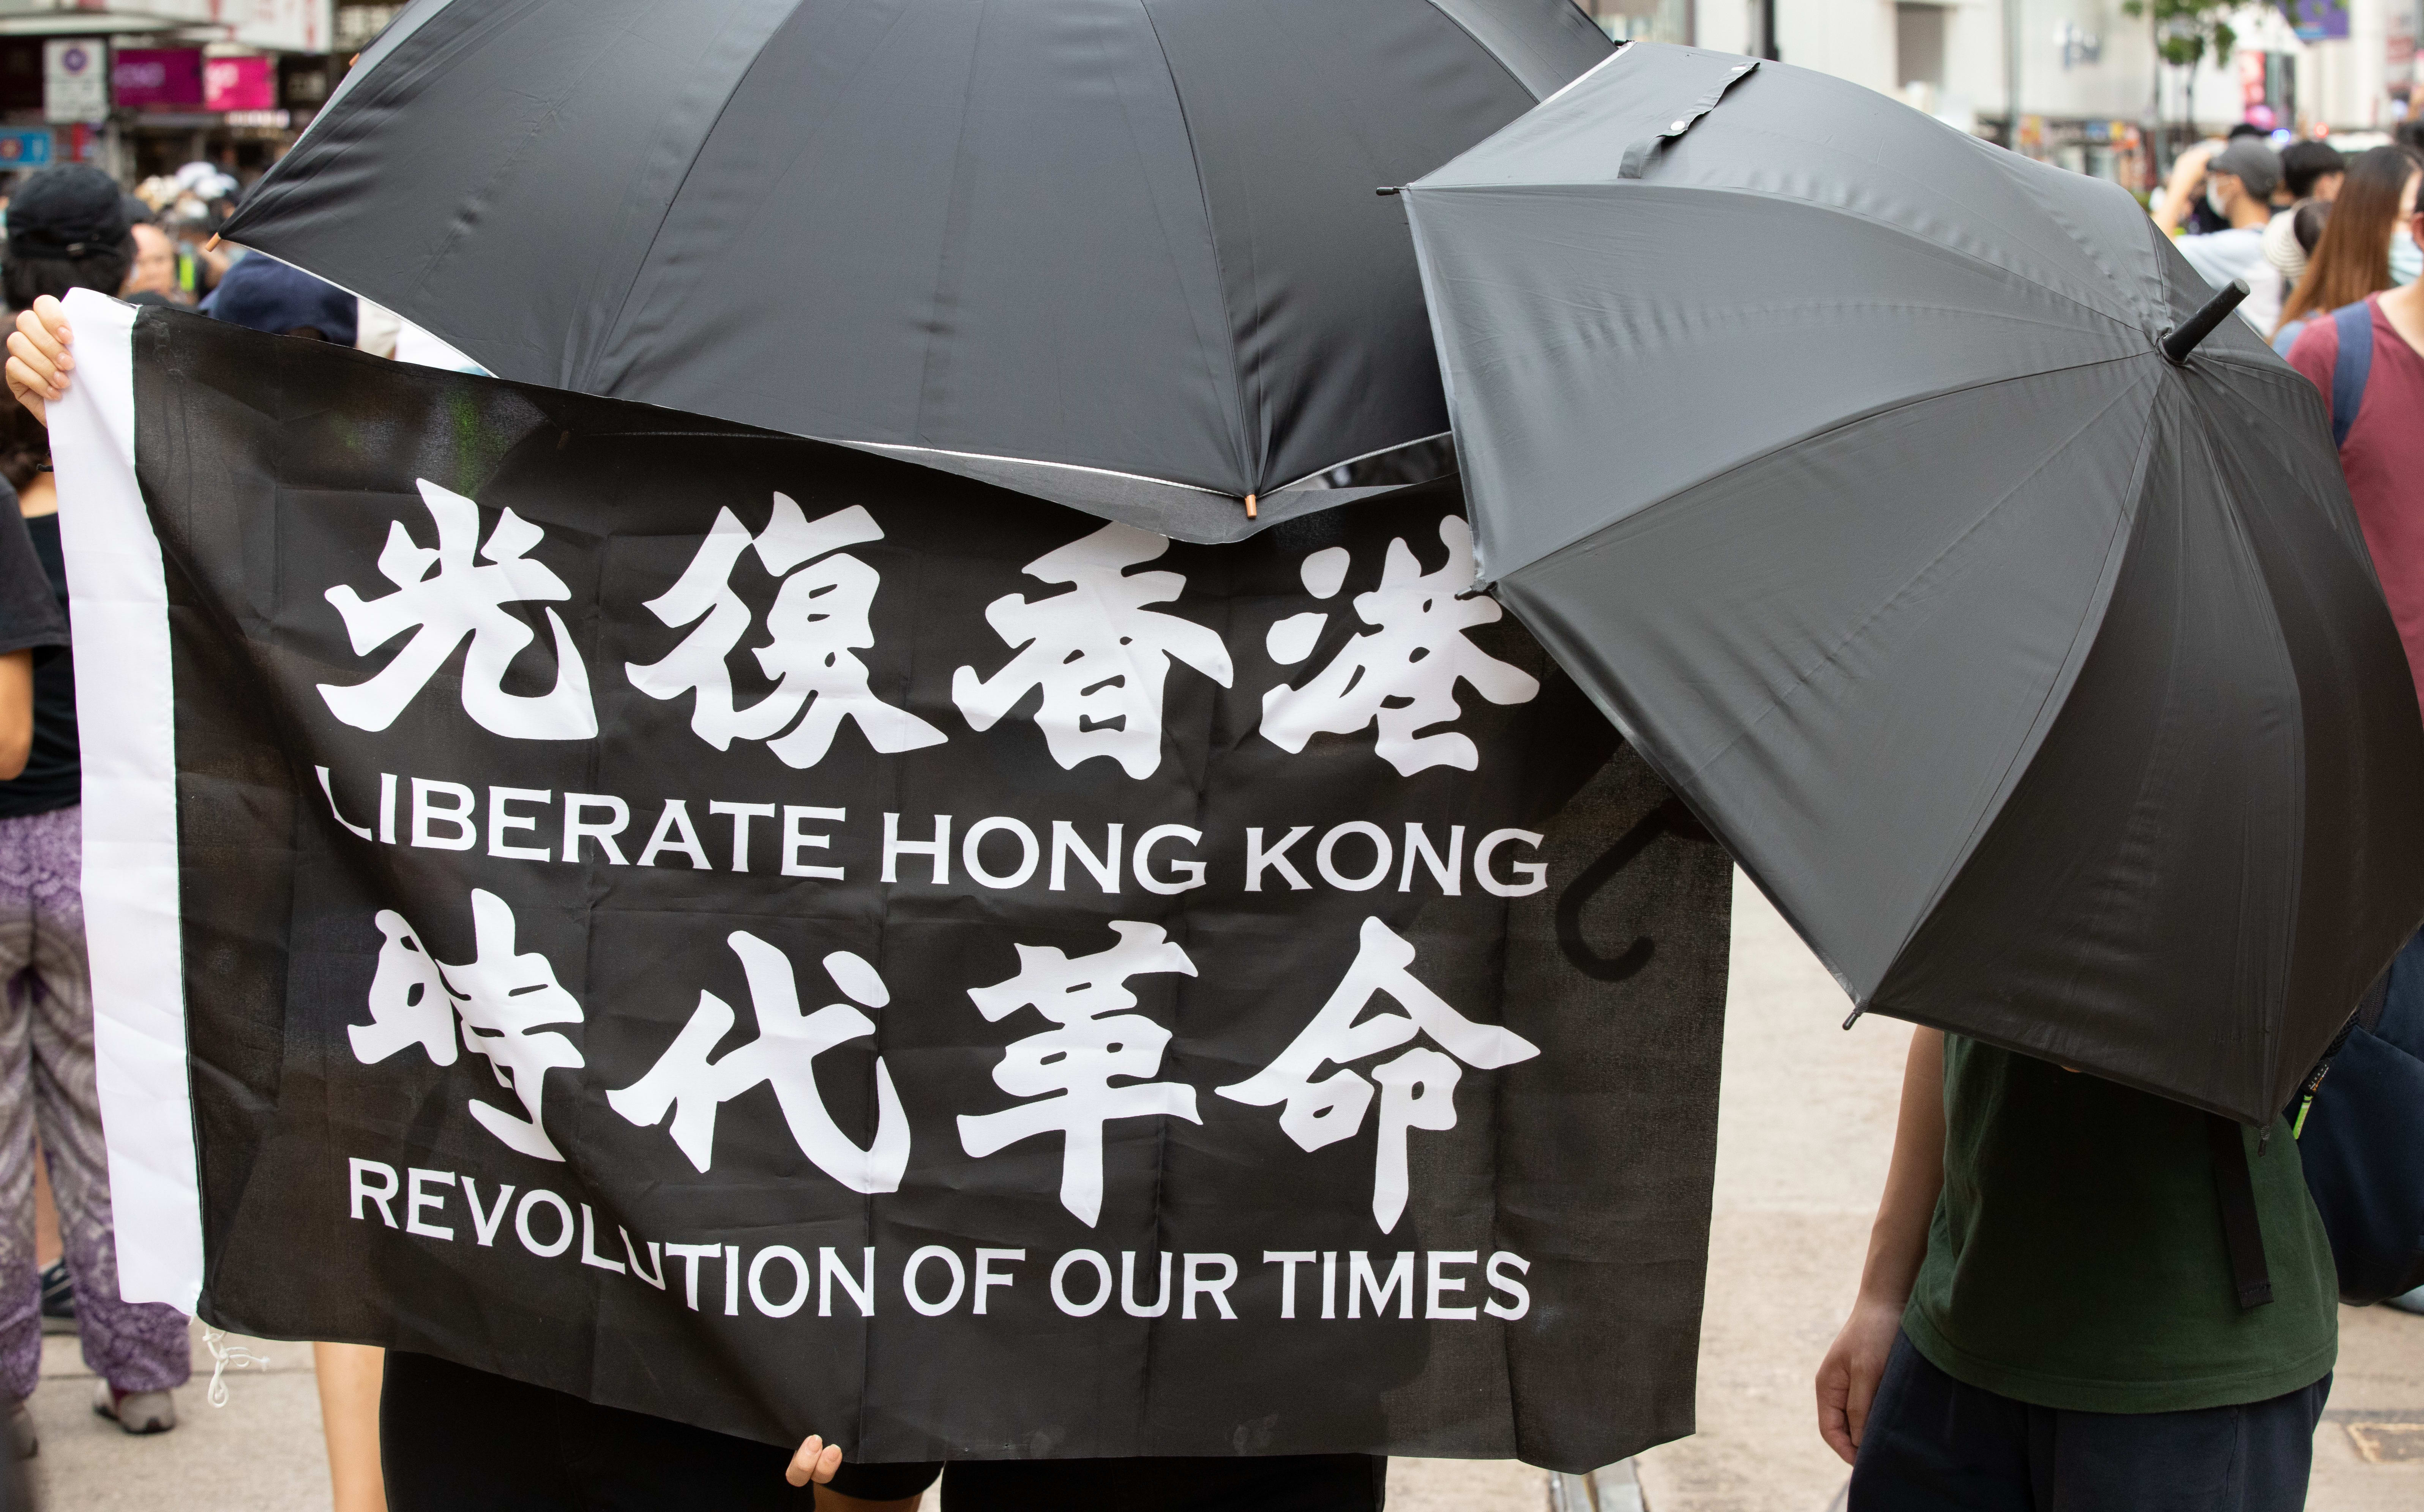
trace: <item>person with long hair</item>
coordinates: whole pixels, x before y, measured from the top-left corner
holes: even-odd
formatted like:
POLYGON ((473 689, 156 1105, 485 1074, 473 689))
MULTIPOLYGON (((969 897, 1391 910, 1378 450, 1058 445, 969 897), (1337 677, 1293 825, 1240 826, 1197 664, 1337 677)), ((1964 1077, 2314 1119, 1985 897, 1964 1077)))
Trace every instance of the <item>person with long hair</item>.
POLYGON ((2283 308, 2274 340, 2315 318, 2394 287, 2389 252, 2394 232, 2405 224, 2416 207, 2419 176, 2424 176, 2416 157, 2404 148, 2385 145, 2361 153, 2349 164, 2345 178, 2304 273, 2283 308))

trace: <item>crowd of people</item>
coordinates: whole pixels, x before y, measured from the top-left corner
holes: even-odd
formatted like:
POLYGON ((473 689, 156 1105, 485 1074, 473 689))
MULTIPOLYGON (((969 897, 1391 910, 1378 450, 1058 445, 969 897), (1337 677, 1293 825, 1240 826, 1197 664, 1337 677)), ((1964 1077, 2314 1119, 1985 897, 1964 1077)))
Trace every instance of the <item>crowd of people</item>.
MULTIPOLYGON (((2337 1347, 2335 1266, 2288 1127, 2236 1131, 2236 1162, 2197 1110, 2026 1057, 1923 1028, 1911 1038, 1891 1167, 1855 1308, 1816 1376, 1819 1431, 1853 1468, 1854 1508, 2237 1506, 2254 1511, 2300 1507, 2337 1347), (2214 1171, 2241 1161, 2261 1227, 2269 1301, 2249 1305, 2214 1171)), ((182 307, 258 329, 467 367, 459 353, 295 268, 193 238, 221 185, 205 173, 152 182, 133 197, 98 170, 72 166, 38 173, 6 202, 10 406, 0 420, 0 1382, 17 1456, 38 1452, 28 1413, 45 1323, 73 1328, 99 1383, 93 1408, 133 1434, 170 1431, 190 1362, 185 1319, 169 1308, 118 1299, 79 902, 80 787, 68 597, 43 415, 73 380, 72 337, 56 300, 73 288, 182 307), (62 1262, 44 1277, 34 1249, 37 1149, 59 1218, 62 1262)), ((2216 285, 2247 279, 2245 313, 2321 396, 2361 524, 2413 666, 2424 673, 2424 285, 2417 282, 2424 152, 2400 142, 2347 156, 2318 141, 2275 150, 2253 131, 2186 151, 2153 213, 2195 270, 2216 285)), ((424 1356, 322 1345, 317 1360, 338 1509, 528 1507, 614 1505, 910 1509, 945 1466, 844 1464, 841 1447, 812 1437, 793 1454, 603 1407, 424 1356)), ((1278 1460, 972 1462, 950 1465, 947 1486, 963 1505, 1378 1509, 1381 1461, 1338 1456, 1278 1460)))

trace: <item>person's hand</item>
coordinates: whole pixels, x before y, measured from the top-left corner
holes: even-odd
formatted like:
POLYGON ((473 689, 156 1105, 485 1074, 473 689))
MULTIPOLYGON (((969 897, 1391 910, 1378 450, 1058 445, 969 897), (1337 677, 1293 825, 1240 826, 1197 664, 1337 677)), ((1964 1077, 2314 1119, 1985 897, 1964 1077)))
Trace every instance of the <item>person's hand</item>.
POLYGON ((8 338, 6 377, 10 394, 39 421, 47 425, 45 403, 63 398, 75 363, 69 350, 73 339, 63 306, 56 296, 44 295, 17 316, 16 326, 8 338))
POLYGON ((819 1435, 809 1435, 796 1451, 785 1472, 786 1482, 796 1488, 830 1482, 842 1462, 842 1449, 837 1444, 827 1445, 819 1435))
POLYGON ((2202 141, 2183 151, 2177 159, 2161 205, 2156 212, 2156 217, 2165 231, 2175 231, 2185 221, 2203 187, 2208 164, 2221 145, 2210 141, 2202 141))
POLYGON ((1877 1387, 1901 1328, 1903 1307, 1889 1300, 1862 1296, 1820 1365, 1815 1383, 1820 1435, 1846 1464, 1854 1463, 1877 1387))

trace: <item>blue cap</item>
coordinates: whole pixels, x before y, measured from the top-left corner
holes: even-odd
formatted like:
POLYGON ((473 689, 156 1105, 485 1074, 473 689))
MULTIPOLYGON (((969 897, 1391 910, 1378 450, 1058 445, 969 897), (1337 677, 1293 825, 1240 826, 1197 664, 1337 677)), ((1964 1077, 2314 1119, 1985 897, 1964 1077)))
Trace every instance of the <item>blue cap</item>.
POLYGON ((257 330, 281 334, 305 326, 318 329, 329 342, 349 347, 356 342, 359 304, 354 296, 298 268, 255 251, 232 264, 200 310, 211 317, 257 330))

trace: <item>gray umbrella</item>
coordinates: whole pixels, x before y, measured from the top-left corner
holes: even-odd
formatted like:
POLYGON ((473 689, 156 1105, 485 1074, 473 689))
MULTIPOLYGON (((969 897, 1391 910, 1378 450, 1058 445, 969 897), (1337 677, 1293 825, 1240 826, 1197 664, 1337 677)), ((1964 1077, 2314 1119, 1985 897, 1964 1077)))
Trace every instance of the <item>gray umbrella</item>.
POLYGON ((2249 1121, 2270 1120, 2424 910, 2424 726, 2313 389, 2234 316, 2187 350, 2209 291, 2124 191, 1988 146, 1868 89, 1812 72, 1698 50, 1635 44, 1496 136, 1405 190, 1448 387, 1484 575, 1734 853, 1865 1009, 1974 1035, 2249 1121))
POLYGON ((246 199, 224 232, 402 312, 503 376, 642 401, 889 452, 1192 540, 1231 539, 1270 520, 1450 470, 1447 422, 1411 248, 1398 214, 1369 192, 1444 163, 1608 55, 1610 44, 1567 0, 421 0, 371 48, 295 148, 246 199))

